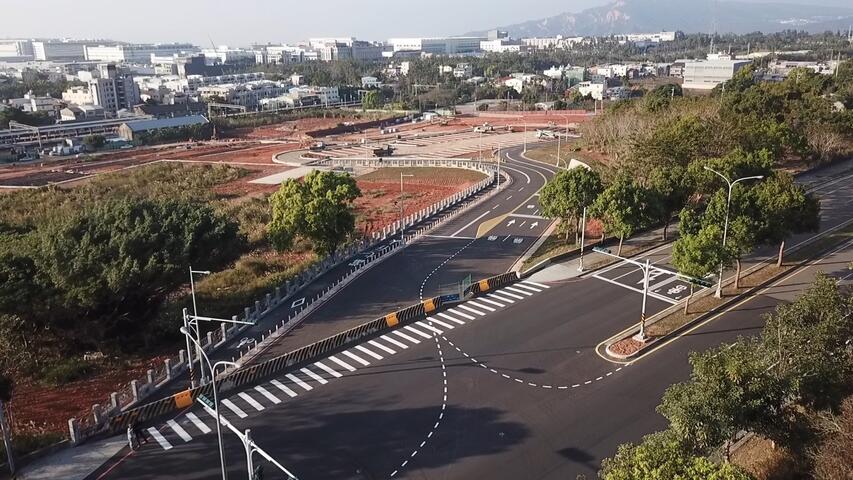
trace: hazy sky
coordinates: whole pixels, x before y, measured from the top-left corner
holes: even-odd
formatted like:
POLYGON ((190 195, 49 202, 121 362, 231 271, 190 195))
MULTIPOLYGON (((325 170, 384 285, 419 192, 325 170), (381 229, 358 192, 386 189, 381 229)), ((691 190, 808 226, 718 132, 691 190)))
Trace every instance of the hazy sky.
MULTIPOLYGON (((103 38, 140 42, 185 41, 208 47, 211 41, 218 45, 244 46, 256 42, 291 42, 311 37, 334 36, 353 36, 367 40, 383 40, 395 36, 452 35, 530 20, 604 4, 609 0, 535 0, 528 2, 516 0, 215 0, 149 0, 142 2, 125 2, 114 0, 0 0, 0 37, 50 37, 103 38)), ((850 0, 787 0, 792 3, 810 3, 848 7, 850 0)))

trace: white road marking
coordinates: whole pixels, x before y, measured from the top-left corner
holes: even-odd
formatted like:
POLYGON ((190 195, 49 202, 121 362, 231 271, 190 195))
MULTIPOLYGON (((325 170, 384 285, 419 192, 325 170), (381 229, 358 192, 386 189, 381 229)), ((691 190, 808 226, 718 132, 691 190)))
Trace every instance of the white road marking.
POLYGON ((177 422, 171 419, 166 422, 172 430, 185 442, 191 442, 192 438, 186 431, 183 427, 180 426, 177 422))
POLYGON ((309 391, 313 389, 310 385, 306 383, 299 378, 292 374, 286 374, 286 378, 287 378, 302 388, 307 391, 309 391))
POLYGON ((397 354, 396 353, 396 351, 379 343, 374 340, 370 340, 368 343, 380 349, 391 355, 397 354))
POLYGON ((360 363, 364 366, 366 366, 370 365, 370 363, 362 358, 354 354, 347 350, 348 351, 341 352, 345 355, 360 363))
POLYGON ((390 335, 387 334, 380 337, 381 338, 386 341, 400 348, 405 349, 410 348, 405 344, 403 343, 398 341, 390 336, 390 335))
POLYGON ((504 289, 498 292, 502 295, 505 295, 512 298, 519 300, 523 300, 525 298, 521 296, 507 291, 504 289))
POLYGON ((495 301, 491 300, 481 297, 479 297, 478 300, 484 302, 494 305, 502 308, 506 306, 502 304, 495 301))
POLYGON ((378 360, 382 360, 384 357, 376 353, 369 350, 363 346, 362 345, 358 345, 354 347, 364 353, 378 360))
POLYGON ((427 317, 427 322, 431 322, 449 330, 455 328, 455 327, 447 323, 443 322, 439 320, 434 317, 429 317, 428 319, 427 317))
POLYGON ((654 291, 662 287, 674 282, 678 280, 678 276, 672 276, 666 280, 650 286, 648 291, 654 291))
POLYGON ((298 394, 288 387, 277 380, 271 380, 270 383, 285 393, 290 397, 293 398, 297 396, 297 395, 298 394))
POLYGON ((484 309, 491 312, 495 312, 497 310, 496 309, 489 306, 478 303, 472 300, 469 300, 466 304, 471 305, 481 309, 484 309))
POLYGON ((404 339, 413 343, 414 344, 419 344, 421 340, 418 340, 398 330, 391 332, 398 336, 404 339))
POLYGON ((456 309, 449 309, 448 312, 452 313, 455 315, 459 316, 468 320, 475 320, 475 317, 472 316, 460 311, 456 309))
POLYGON ((505 290, 508 290, 513 292, 522 294, 528 296, 532 296, 533 294, 525 290, 521 290, 517 288, 513 287, 506 287, 505 290))
POLYGON ((454 322, 460 325, 464 325, 466 323, 462 321, 452 317, 442 312, 436 314, 441 317, 454 322))
POLYGON ((335 370, 320 362, 315 362, 314 365, 328 373, 330 375, 336 378, 342 378, 340 377, 344 376, 335 370))
POLYGON ((527 285, 521 283, 517 283, 516 285, 515 283, 515 287, 520 288, 538 293, 542 291, 542 289, 537 288, 527 285))
POLYGON ((343 361, 334 356, 330 356, 329 359, 351 372, 355 372, 357 368, 355 368, 343 361))
POLYGON ((418 325, 421 327, 434 332, 439 335, 440 335, 444 332, 424 322, 418 322, 418 325))
POLYGON ((303 368, 299 370, 306 375, 310 377, 322 385, 324 385, 328 383, 328 381, 316 374, 312 371, 306 368, 303 368))
POLYGON ((237 394, 241 398, 247 403, 258 411, 263 411, 265 407, 255 400, 245 392, 241 392, 237 394))
POLYGON ((256 391, 257 391, 266 398, 274 404, 277 405, 281 403, 281 400, 276 397, 270 392, 262 386, 259 385, 254 387, 256 391))
POLYGON ((186 417, 204 434, 211 433, 211 429, 204 423, 192 412, 187 412, 186 417))
POLYGON ((431 340, 432 336, 420 331, 416 329, 411 326, 405 326, 404 328, 413 332, 420 336, 431 340))
POLYGON ((147 430, 152 437, 157 441, 164 450, 168 450, 174 447, 169 443, 167 439, 161 435, 159 431, 153 427, 149 427, 147 430))
POLYGON ((245 412, 232 402, 228 399, 225 399, 220 402, 233 412, 240 418, 245 418, 248 416, 245 412))
MULTIPOLYGON (((592 276, 598 279, 621 287, 638 293, 643 294, 643 290, 632 287, 609 279, 598 275, 594 275, 592 276)), ((652 297, 667 303, 673 304, 673 305, 678 303, 678 301, 659 294, 653 292, 649 292, 648 295, 652 297)))
POLYGON ((464 304, 462 304, 458 306, 460 308, 473 313, 479 316, 485 316, 485 313, 470 307, 464 304))
POLYGON ((487 211, 481 215, 476 218, 472 221, 458 230, 458 231, 455 232, 450 236, 454 237, 487 215, 488 215, 492 212, 491 211, 487 211))
POLYGON ((519 283, 521 283, 526 284, 535 286, 540 287, 544 289, 549 289, 550 287, 546 285, 543 284, 525 280, 519 283))
POLYGON ((515 301, 511 299, 502 297, 498 295, 493 293, 494 294, 488 294, 489 297, 495 298, 505 302, 511 303, 509 304, 515 303, 515 301))

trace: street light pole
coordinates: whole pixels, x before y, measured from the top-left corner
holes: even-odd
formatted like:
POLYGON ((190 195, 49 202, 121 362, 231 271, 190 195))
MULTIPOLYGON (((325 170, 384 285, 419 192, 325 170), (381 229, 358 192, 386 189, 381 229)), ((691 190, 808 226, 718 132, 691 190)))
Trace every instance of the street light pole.
POLYGON ((523 135, 524 146, 523 153, 526 154, 527 152, 527 125, 525 121, 524 128, 524 137, 523 135))
POLYGON ((403 174, 401 171, 400 176, 400 214, 401 236, 401 241, 404 245, 405 241, 404 232, 405 232, 404 209, 404 185, 403 181, 404 177, 415 177, 411 174, 403 174))
MULTIPOLYGON (((194 286, 194 275, 198 274, 203 275, 209 275, 211 271, 194 270, 191 265, 189 268, 189 273, 191 288, 191 293, 193 309, 193 316, 198 317, 196 296, 194 286)), ((196 351, 195 360, 199 361, 199 366, 200 380, 203 384, 205 377, 205 373, 200 358, 200 347, 197 346, 196 351)), ((196 323, 195 328, 196 339, 197 341, 196 345, 200 345, 200 332, 196 323)), ((189 365, 192 365, 189 354, 189 343, 187 343, 187 349, 189 365)), ((190 327, 191 325, 187 320, 185 314, 184 323, 185 327, 190 327)), ((192 368, 189 369, 192 375, 192 368)))
MULTIPOLYGON (((724 224, 723 249, 725 249, 727 242, 727 233, 729 222, 731 199, 734 187, 737 183, 750 180, 762 180, 765 176, 757 176, 743 177, 733 181, 723 174, 705 165, 704 169, 717 175, 723 179, 728 186, 727 202, 725 220, 724 224)), ((716 298, 722 298, 722 284, 724 269, 723 263, 721 262, 717 287, 715 295, 716 298)))
POLYGON ((580 256, 578 271, 583 273, 584 269, 584 258, 585 236, 585 229, 586 223, 587 207, 585 206, 583 210, 581 230, 580 256))
MULTIPOLYGON (((219 361, 212 365, 208 356, 200 350, 211 371, 211 380, 214 399, 214 408, 216 420, 218 446, 219 450, 221 467, 221 475, 223 480, 227 480, 226 463, 225 463, 221 432, 221 421, 219 411, 218 392, 216 382, 216 371, 219 366, 230 366, 236 368, 240 366, 233 362, 223 361, 219 361)), ((187 329, 182 327, 180 330, 188 339, 191 339, 200 349, 201 345, 194 340, 191 334, 187 329)))

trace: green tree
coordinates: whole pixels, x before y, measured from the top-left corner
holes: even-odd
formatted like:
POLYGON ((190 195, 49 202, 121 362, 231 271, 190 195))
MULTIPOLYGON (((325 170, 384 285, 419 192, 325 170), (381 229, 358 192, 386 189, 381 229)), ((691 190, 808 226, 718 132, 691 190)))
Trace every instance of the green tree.
POLYGON ((604 460, 599 475, 602 480, 747 480, 753 478, 737 467, 728 463, 716 464, 703 457, 694 456, 674 433, 669 430, 646 435, 640 444, 628 444, 620 445, 615 456, 604 460))
POLYGON ((733 181, 739 178, 750 176, 763 176, 768 177, 773 174, 774 158, 771 151, 763 150, 756 152, 747 152, 742 149, 736 149, 723 157, 691 162, 688 168, 688 175, 697 192, 706 194, 713 193, 722 188, 727 188, 727 184, 716 174, 705 169, 706 166, 723 174, 733 181))
MULTIPOLYGON (((679 272, 692 278, 701 279, 706 277, 717 269, 721 265, 726 263, 725 251, 722 246, 722 228, 716 225, 708 225, 697 232, 684 234, 673 244, 672 262, 679 272)), ((694 282, 690 283, 690 296, 686 299, 684 309, 685 314, 689 313, 689 306, 694 290, 694 282)))
POLYGON ((820 223, 820 203, 815 197, 807 193, 803 186, 795 184, 791 175, 783 172, 778 172, 768 179, 760 183, 753 188, 751 195, 759 213, 760 230, 758 235, 762 243, 779 244, 777 267, 781 267, 786 239, 793 234, 818 231, 820 223))
POLYGON ((380 92, 375 90, 367 91, 362 98, 362 105, 363 109, 368 110, 374 110, 382 108, 383 101, 380 92))
POLYGON ((319 254, 332 254, 355 230, 355 219, 352 204, 361 194, 354 179, 347 175, 330 172, 313 171, 301 182, 291 179, 284 182, 278 191, 270 197, 272 219, 269 225, 269 233, 271 242, 275 248, 281 251, 291 248, 295 239, 301 237, 311 240, 319 254))
MULTIPOLYGON (((543 209, 543 214, 551 218, 560 218, 563 222, 567 243, 570 230, 569 225, 573 227, 577 237, 579 226, 584 208, 589 207, 603 190, 601 179, 596 172, 583 168, 577 168, 567 171, 560 171, 543 189, 539 198, 543 209)), ((574 243, 578 243, 578 238, 574 243)))
POLYGON ((708 148, 711 143, 711 133, 708 122, 696 116, 688 116, 684 117, 677 117, 654 128, 648 136, 642 136, 634 143, 633 156, 645 165, 660 166, 672 166, 677 165, 685 167, 694 159, 705 157, 708 148))
POLYGON ((89 135, 83 138, 83 144, 91 150, 96 150, 101 148, 105 145, 106 141, 105 137, 102 135, 89 135))
POLYGON ((626 174, 622 172, 596 199, 592 205, 591 214, 602 221, 606 230, 618 236, 620 240, 617 255, 621 255, 624 239, 628 237, 648 223, 648 199, 647 191, 638 185, 626 174))
POLYGON ((667 241, 667 232, 674 215, 683 208, 692 192, 692 187, 689 183, 685 168, 678 165, 654 168, 648 177, 647 184, 652 215, 660 222, 664 224, 663 241, 667 241))

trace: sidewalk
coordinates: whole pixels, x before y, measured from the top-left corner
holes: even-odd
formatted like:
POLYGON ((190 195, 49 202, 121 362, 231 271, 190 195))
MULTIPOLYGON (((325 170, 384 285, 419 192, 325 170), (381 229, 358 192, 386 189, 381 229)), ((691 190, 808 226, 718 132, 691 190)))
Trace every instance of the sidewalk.
POLYGON ((53 454, 40 459, 26 466, 19 471, 14 478, 18 480, 42 480, 47 479, 84 480, 127 446, 127 439, 123 434, 113 437, 89 442, 77 447, 65 448, 53 454))

